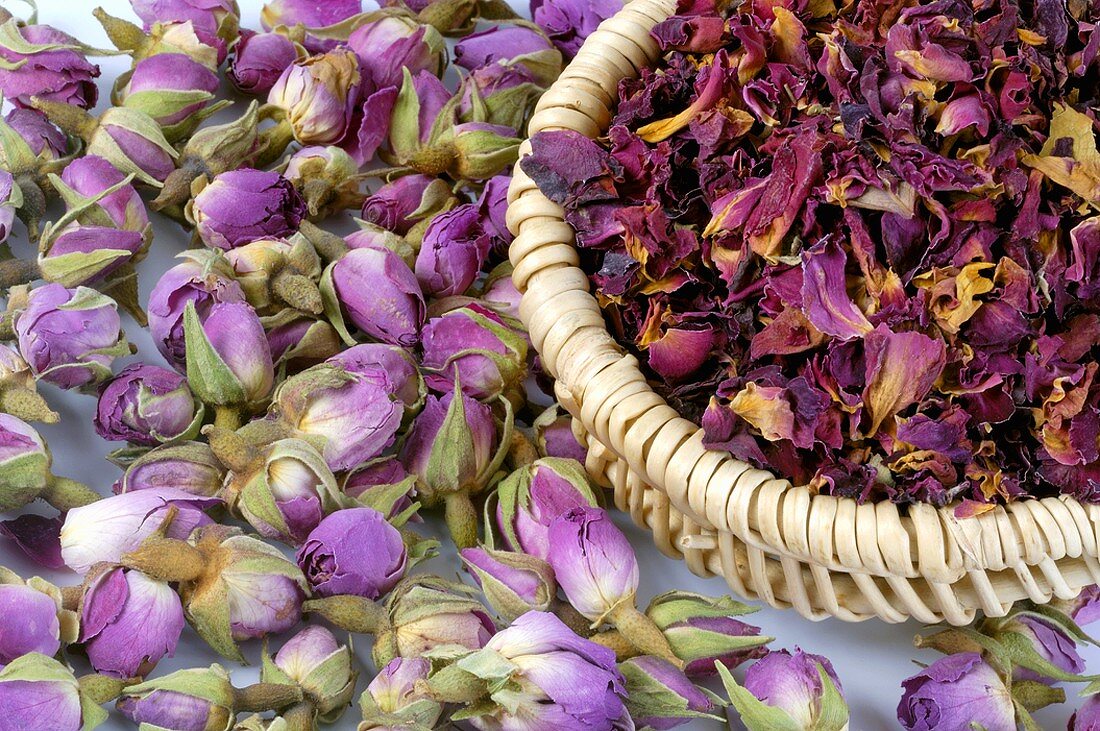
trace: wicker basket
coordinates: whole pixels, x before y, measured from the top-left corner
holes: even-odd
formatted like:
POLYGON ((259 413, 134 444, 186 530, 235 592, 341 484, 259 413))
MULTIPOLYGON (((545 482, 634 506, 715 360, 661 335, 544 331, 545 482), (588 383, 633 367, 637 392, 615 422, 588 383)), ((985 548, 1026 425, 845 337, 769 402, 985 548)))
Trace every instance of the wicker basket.
MULTIPOLYGON (((587 468, 596 481, 614 489, 616 505, 653 533, 656 544, 667 555, 684 558, 695 574, 722 574, 735 594, 794 609, 811 620, 832 616, 853 622, 875 616, 891 623, 907 620, 968 624, 978 609, 991 616, 1003 615, 1013 602, 1027 597, 1038 603, 1076 596, 1084 586, 1100 582, 1100 564, 1097 560, 1100 508, 1064 498, 1021 501, 970 519, 956 520, 950 507, 911 506, 904 515, 891 503, 858 505, 854 500, 818 495, 733 458, 730 454, 704 449, 700 427, 678 415, 647 383, 636 361, 611 338, 578 260, 572 228, 564 222, 562 209, 547 199, 517 166, 510 192, 509 225, 516 237, 510 251, 516 286, 524 293, 520 312, 546 370, 557 379, 557 397, 574 418, 574 431, 589 447, 587 468)), ((594 138, 607 129, 619 82, 655 61, 658 51, 648 31, 675 10, 671 0, 634 0, 590 36, 578 55, 540 101, 528 132, 567 128, 594 138)))

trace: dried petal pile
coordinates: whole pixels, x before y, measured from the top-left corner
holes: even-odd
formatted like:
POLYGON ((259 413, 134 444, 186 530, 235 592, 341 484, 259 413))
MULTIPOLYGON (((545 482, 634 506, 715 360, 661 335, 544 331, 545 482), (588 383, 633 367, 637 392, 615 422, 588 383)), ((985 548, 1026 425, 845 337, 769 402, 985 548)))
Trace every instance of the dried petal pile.
POLYGON ((842 5, 830 2, 685 3, 652 33, 665 54, 658 66, 623 84, 607 137, 597 144, 565 131, 538 134, 524 168, 547 195, 565 207, 613 334, 641 357, 655 386, 683 414, 702 423, 707 444, 824 493, 870 501, 943 505, 958 500, 961 517, 1021 498, 1065 494, 1090 502, 1100 501, 1100 382, 1096 374, 1100 339, 1100 25, 1100 6, 1083 1, 943 0, 925 3, 860 1, 842 5))

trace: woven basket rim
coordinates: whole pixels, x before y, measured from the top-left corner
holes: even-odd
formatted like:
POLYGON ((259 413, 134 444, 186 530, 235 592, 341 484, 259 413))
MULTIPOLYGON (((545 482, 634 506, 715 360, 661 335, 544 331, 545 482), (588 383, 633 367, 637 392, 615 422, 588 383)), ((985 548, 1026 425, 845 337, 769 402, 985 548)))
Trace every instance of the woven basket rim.
MULTIPOLYGON (((990 544, 1006 545, 1023 563, 1034 565, 1066 556, 1095 556, 1100 509, 1064 495, 1003 504, 975 517, 960 519, 953 514, 958 502, 937 509, 927 503, 910 505, 905 513, 890 501, 859 505, 855 499, 818 494, 772 475, 773 481, 782 485, 781 499, 809 502, 808 514, 834 515, 854 510, 872 516, 879 529, 878 543, 886 564, 890 564, 889 552, 929 581, 950 583, 973 571, 1004 570, 1012 562, 987 554, 990 544), (1056 515, 1066 515, 1080 534, 1076 555, 1058 535, 1066 528, 1062 521, 1038 520, 1030 503, 1040 503, 1056 515), (1053 550, 1061 541, 1062 551, 1053 550)), ((576 262, 575 239, 561 209, 542 194, 517 163, 509 193, 508 226, 517 237, 511 251, 516 286, 522 294, 521 315, 540 354, 548 337, 574 344, 570 336, 583 329, 585 341, 545 367, 555 378, 562 405, 591 432, 599 433, 590 415, 601 406, 581 406, 590 383, 614 370, 620 387, 672 409, 649 385, 635 358, 610 337, 584 272, 576 262), (568 296, 572 309, 548 325, 544 311, 549 301, 568 296), (544 267, 526 265, 529 256, 564 245, 574 252, 556 251, 554 263, 544 267), (535 222, 538 234, 528 237, 524 225, 535 222), (601 315, 598 324, 590 318, 592 309, 601 315), (567 319, 578 318, 575 329, 567 319)), ((529 137, 540 131, 570 129, 593 139, 607 130, 617 82, 652 64, 658 53, 648 29, 675 12, 673 0, 633 0, 587 39, 578 55, 541 99, 528 128, 529 137)), ((705 487, 726 490, 726 495, 705 494, 700 501, 727 503, 736 498, 737 480, 718 488, 713 477, 727 471, 734 475, 761 472, 723 451, 701 448, 701 426, 677 415, 668 420, 687 432, 676 448, 676 456, 688 448, 698 455, 688 473, 672 479, 706 480, 705 487), (693 472, 701 469, 707 474, 697 479, 693 472)), ((647 483, 668 495, 673 505, 711 531, 728 531, 747 544, 776 549, 764 536, 768 527, 752 524, 755 511, 740 525, 710 520, 691 495, 678 499, 671 494, 665 476, 651 474, 635 455, 624 453, 601 434, 599 441, 646 479, 647 483)), ((876 567, 838 557, 839 570, 889 576, 898 574, 897 566, 876 567)), ((531 152, 529 139, 520 147, 520 160, 531 152)), ((806 542, 813 544, 814 526, 807 526, 806 542)), ((833 530, 827 520, 816 529, 833 530)))

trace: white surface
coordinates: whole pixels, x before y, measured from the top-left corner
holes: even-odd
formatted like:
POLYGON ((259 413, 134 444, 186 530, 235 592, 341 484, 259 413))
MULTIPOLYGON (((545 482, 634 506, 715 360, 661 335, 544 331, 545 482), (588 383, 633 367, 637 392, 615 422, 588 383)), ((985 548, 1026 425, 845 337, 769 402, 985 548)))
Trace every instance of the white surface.
MULTIPOLYGON (((776 637, 773 647, 798 647, 830 657, 843 684, 852 712, 852 731, 898 728, 894 712, 900 697, 900 681, 917 670, 913 658, 928 663, 939 657, 934 653, 914 651, 911 638, 922 628, 913 622, 896 627, 875 621, 851 625, 833 620, 813 624, 791 612, 764 609, 749 619, 762 626, 764 633, 776 637)), ((55 455, 55 473, 83 480, 106 495, 119 472, 103 458, 116 444, 107 444, 93 432, 94 397, 71 394, 43 383, 42 391, 62 417, 62 424, 41 429, 55 455)), ((644 604, 653 594, 676 587, 713 595, 728 591, 722 579, 700 579, 689 572, 683 563, 671 561, 658 553, 647 534, 628 525, 643 568, 640 604, 644 604)), ((91 45, 108 48, 108 42, 90 13, 97 4, 80 0, 39 0, 40 20, 70 32, 91 45)), ((155 237, 149 257, 139 267, 143 303, 158 274, 169 266, 172 257, 187 247, 188 235, 172 222, 156 215, 155 237)), ((161 662, 156 671, 157 675, 181 668, 208 664, 219 660, 188 628, 174 657, 161 662)), ((1043 729, 1062 729, 1077 702, 1074 687, 1067 687, 1068 703, 1039 713, 1037 717, 1043 729)), ((111 80, 128 67, 128 57, 97 59, 101 67, 101 106, 108 103, 111 80)), ((141 348, 141 358, 163 365, 145 332, 127 318, 126 327, 129 338, 141 348)), ((10 547, 10 543, 1 542, 1 562, 25 576, 41 572, 10 547)), ((434 559, 417 570, 454 575, 459 566, 452 554, 434 559)), ((369 639, 360 637, 355 644, 362 662, 358 693, 370 679, 369 639)), ((257 28, 261 0, 240 0, 243 26, 257 28)), ((127 0, 102 0, 102 6, 112 14, 133 19, 127 0)), ((234 667, 227 662, 238 685, 255 681, 256 667, 234 667)), ((354 707, 332 729, 355 729, 358 718, 354 707)), ((1100 669, 1100 652, 1095 647, 1083 651, 1093 673, 1100 669)), ((17 254, 27 255, 29 248, 21 226, 13 240, 17 254)), ((47 576, 59 584, 77 584, 76 574, 62 573, 47 576)), ((114 714, 104 729, 133 728, 121 717, 114 714)), ((681 728, 702 730, 721 728, 720 724, 699 722, 681 728)), ((258 657, 258 643, 252 643, 247 654, 254 663, 258 657)), ((12 4, 13 12, 23 12, 22 4, 12 4)), ((617 516, 625 527, 629 521, 622 515, 617 516)))

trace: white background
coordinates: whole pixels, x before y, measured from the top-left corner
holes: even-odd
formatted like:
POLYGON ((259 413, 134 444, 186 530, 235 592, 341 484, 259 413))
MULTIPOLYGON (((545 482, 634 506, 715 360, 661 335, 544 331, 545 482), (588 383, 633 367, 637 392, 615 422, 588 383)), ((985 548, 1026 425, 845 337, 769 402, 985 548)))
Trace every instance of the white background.
MULTIPOLYGON (((875 620, 853 625, 834 620, 812 623, 791 612, 765 608, 751 618, 767 634, 777 638, 772 647, 798 647, 830 657, 842 682, 852 713, 852 730, 898 728, 894 713, 900 694, 900 682, 918 669, 912 661, 932 662, 938 655, 913 650, 912 639, 922 628, 913 622, 894 627, 875 620)), ((106 495, 119 472, 103 459, 105 454, 119 444, 107 444, 93 432, 94 398, 64 392, 46 383, 41 389, 62 418, 60 425, 41 428, 55 455, 55 473, 84 481, 106 495)), ((634 542, 643 569, 639 603, 643 606, 653 594, 677 587, 710 594, 722 594, 728 590, 721 578, 701 579, 691 574, 683 563, 671 561, 658 553, 647 535, 618 516, 634 542)), ((90 11, 99 4, 81 0, 39 0, 41 22, 52 24, 97 47, 110 47, 90 11)), ((154 240, 149 258, 140 266, 142 302, 160 274, 171 264, 171 258, 186 248, 189 235, 169 220, 156 216, 154 240)), ((158 675, 180 668, 206 665, 219 660, 188 628, 174 658, 163 660, 155 671, 158 675)), ((1069 686, 1067 704, 1040 712, 1036 717, 1044 729, 1063 729, 1074 706, 1076 689, 1069 686)), ((100 106, 108 104, 111 81, 129 66, 128 57, 97 59, 102 69, 100 106)), ((25 576, 42 572, 4 542, 0 542, 0 561, 25 576)), ((163 365, 147 334, 126 318, 127 336, 140 347, 143 358, 163 365)), ((363 660, 357 694, 370 678, 369 638, 359 636, 355 643, 358 656, 363 660)), ((454 576, 458 565, 452 554, 445 553, 419 569, 454 576)), ((240 0, 243 26, 257 28, 261 0, 240 0)), ((102 6, 113 15, 134 19, 126 0, 103 0, 102 6)), ((238 685, 255 681, 257 669, 228 665, 238 685)), ((25 231, 19 225, 13 243, 17 254, 28 255, 25 231)), ((334 728, 355 729, 358 711, 352 707, 334 728)), ((1083 651, 1092 672, 1100 671, 1100 651, 1092 648, 1083 651)), ((79 578, 70 572, 46 576, 60 584, 76 584, 79 578)), ((104 728, 123 729, 131 725, 115 713, 104 728)), ((717 722, 698 722, 684 728, 704 730, 722 728, 717 722)), ((21 2, 5 3, 13 13, 24 14, 21 2)), ((259 647, 251 646, 246 653, 255 664, 259 647)))

